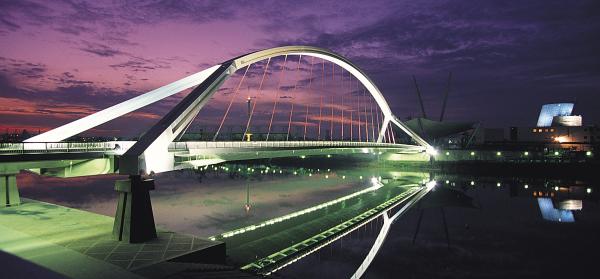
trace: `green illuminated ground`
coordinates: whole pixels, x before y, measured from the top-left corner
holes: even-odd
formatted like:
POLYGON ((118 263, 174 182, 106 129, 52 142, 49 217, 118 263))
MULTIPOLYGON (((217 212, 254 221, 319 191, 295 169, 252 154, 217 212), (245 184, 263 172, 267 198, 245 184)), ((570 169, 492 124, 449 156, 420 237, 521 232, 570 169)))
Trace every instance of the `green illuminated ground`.
POLYGON ((0 250, 12 254, 56 272, 74 278, 96 278, 112 276, 116 278, 140 278, 128 271, 170 259, 215 244, 209 241, 190 236, 169 232, 159 231, 158 239, 142 244, 130 244, 113 240, 112 236, 113 218, 93 213, 27 199, 23 199, 21 206, 0 208, 0 250))

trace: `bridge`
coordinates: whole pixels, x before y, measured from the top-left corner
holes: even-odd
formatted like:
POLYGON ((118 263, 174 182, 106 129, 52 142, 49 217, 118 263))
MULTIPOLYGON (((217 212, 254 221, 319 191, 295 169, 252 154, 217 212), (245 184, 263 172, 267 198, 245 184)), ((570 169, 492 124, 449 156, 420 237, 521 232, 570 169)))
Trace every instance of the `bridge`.
MULTIPOLYGON (((159 173, 190 168, 202 168, 226 162, 273 158, 292 158, 303 159, 309 156, 331 157, 340 155, 397 157, 427 160, 436 150, 394 115, 379 89, 365 73, 346 58, 328 50, 307 46, 285 46, 258 51, 237 57, 141 95, 30 138, 20 143, 0 143, 0 206, 18 206, 20 202, 15 174, 24 169, 43 175, 67 177, 107 174, 125 174, 130 178, 114 183, 120 197, 113 227, 113 235, 117 240, 133 243, 147 242, 157 237, 149 194, 154 187, 152 176, 159 173), (194 88, 154 125, 134 141, 80 142, 67 142, 69 138, 191 88, 194 88), (181 140, 197 118, 203 120, 202 112, 214 102, 223 104, 222 117, 210 120, 216 127, 211 140, 181 140), (223 127, 231 121, 238 121, 239 136, 236 140, 230 131, 228 139, 223 127), (279 75, 274 90, 266 89, 268 78, 279 75), (287 85, 285 76, 289 70, 300 80, 287 85), (244 85, 253 92, 244 99, 241 92, 244 85), (247 113, 234 112, 235 106, 247 108, 247 113), (253 75, 257 81, 254 85, 249 81, 253 75), (336 80, 340 85, 326 84, 336 80), (278 124, 283 132, 275 131, 278 124), (218 94, 228 91, 219 99, 218 94), (294 60, 296 67, 290 66, 294 60)), ((383 237, 399 213, 389 217, 388 211, 401 204, 408 208, 432 187, 425 187, 425 180, 404 194, 364 210, 369 213, 356 216, 341 224, 328 228, 331 234, 326 236, 312 235, 302 245, 248 264, 244 268, 267 273, 283 266, 307 251, 317 249, 325 241, 333 241, 334 237, 348 233, 365 220, 382 219, 387 227, 383 237)), ((212 241, 220 241, 238 234, 211 237, 212 241)), ((370 261, 365 260, 363 271, 370 261)))

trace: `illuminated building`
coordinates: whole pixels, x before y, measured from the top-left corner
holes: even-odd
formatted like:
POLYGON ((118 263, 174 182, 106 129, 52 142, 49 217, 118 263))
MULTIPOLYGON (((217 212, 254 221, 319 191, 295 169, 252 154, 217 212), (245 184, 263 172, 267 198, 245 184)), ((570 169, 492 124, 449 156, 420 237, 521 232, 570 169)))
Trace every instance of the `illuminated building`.
POLYGON ((549 127, 552 125, 554 117, 559 116, 570 116, 574 107, 574 103, 554 103, 552 104, 544 104, 541 109, 538 119, 537 123, 537 127, 549 127))
POLYGON ((533 127, 510 127, 510 140, 513 142, 539 144, 543 144, 549 147, 556 148, 565 148, 577 150, 590 150, 591 146, 600 142, 600 127, 593 125, 583 126, 582 115, 571 115, 574 107, 574 103, 556 103, 554 104, 547 104, 543 105, 538 118, 537 126, 533 127))

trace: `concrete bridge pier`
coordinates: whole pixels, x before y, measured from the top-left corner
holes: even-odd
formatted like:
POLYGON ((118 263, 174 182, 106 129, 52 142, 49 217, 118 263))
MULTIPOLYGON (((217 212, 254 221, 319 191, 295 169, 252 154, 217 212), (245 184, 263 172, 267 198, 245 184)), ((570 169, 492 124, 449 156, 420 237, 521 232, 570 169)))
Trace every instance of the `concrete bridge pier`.
POLYGON ((16 206, 20 204, 20 198, 16 178, 16 174, 0 174, 0 208, 3 207, 16 206))
POLYGON ((132 243, 136 243, 145 242, 157 238, 157 236, 153 214, 149 191, 155 188, 153 179, 145 179, 138 175, 130 175, 129 179, 116 181, 115 185, 115 189, 119 194, 117 211, 115 217, 113 229, 113 235, 117 240, 132 243))

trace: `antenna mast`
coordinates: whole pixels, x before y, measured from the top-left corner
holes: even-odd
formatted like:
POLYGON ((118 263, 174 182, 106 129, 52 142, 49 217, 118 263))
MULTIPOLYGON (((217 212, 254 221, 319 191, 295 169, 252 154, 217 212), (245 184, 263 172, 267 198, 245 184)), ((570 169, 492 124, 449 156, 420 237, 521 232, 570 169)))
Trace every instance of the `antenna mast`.
POLYGON ((448 94, 450 90, 451 80, 452 76, 452 72, 449 72, 448 80, 446 89, 443 100, 442 108, 439 121, 443 121, 443 119, 447 103, 448 94))
POLYGON ((421 95, 421 93, 418 86, 415 76, 413 74, 413 80, 416 90, 422 113, 422 117, 425 118, 427 118, 426 113, 424 107, 423 101, 421 95))

